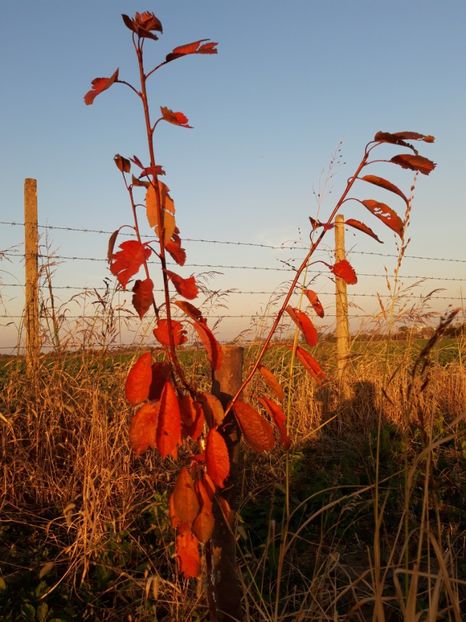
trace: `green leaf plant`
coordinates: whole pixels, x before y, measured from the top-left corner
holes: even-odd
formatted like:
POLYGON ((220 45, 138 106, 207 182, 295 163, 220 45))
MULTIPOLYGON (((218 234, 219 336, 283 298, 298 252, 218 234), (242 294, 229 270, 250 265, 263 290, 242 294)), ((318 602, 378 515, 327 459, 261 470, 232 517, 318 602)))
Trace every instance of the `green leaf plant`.
MULTIPOLYGON (((373 140, 366 145, 363 156, 326 221, 321 222, 311 218, 310 246, 294 277, 249 373, 232 399, 225 406, 211 393, 204 392, 189 382, 178 355, 178 348, 188 340, 187 328, 191 325, 205 348, 213 375, 222 365, 222 348, 199 309, 189 302, 199 296, 195 276, 183 277, 167 267, 169 257, 181 268, 187 259, 175 218, 175 205, 168 187, 160 178, 166 174, 156 157, 154 138, 157 128, 164 122, 184 128, 191 128, 186 115, 163 106, 155 116, 150 104, 148 84, 167 64, 190 55, 217 55, 217 43, 203 39, 175 47, 158 65, 147 69, 143 50, 148 40, 157 41, 163 29, 160 21, 152 12, 141 12, 131 17, 122 15, 124 24, 130 31, 137 64, 137 80, 135 84, 121 79, 118 68, 108 77, 95 78, 83 99, 87 105, 93 104, 96 97, 116 85, 122 85, 133 92, 141 107, 147 142, 146 157, 115 155, 114 160, 127 192, 133 220, 132 229, 134 237, 121 242, 115 251, 122 226, 111 235, 108 248, 110 270, 125 291, 131 286, 133 306, 141 319, 152 309, 154 316, 154 338, 164 353, 164 361, 153 361, 151 352, 143 353, 129 370, 125 387, 126 398, 134 410, 129 429, 130 444, 137 457, 149 449, 158 451, 163 458, 177 458, 179 449, 183 445, 184 463, 180 470, 169 500, 169 516, 175 532, 176 558, 180 572, 187 578, 199 577, 203 569, 202 556, 211 557, 210 543, 218 520, 224 520, 231 530, 234 523, 234 514, 223 493, 229 481, 231 461, 227 421, 233 424, 249 446, 257 452, 269 452, 279 441, 287 450, 290 446, 283 407, 284 392, 273 372, 262 365, 262 359, 284 314, 288 314, 300 330, 309 347, 314 347, 319 337, 309 314, 290 305, 291 298, 324 237, 334 226, 335 217, 343 203, 354 200, 403 239, 403 222, 392 208, 379 200, 354 198, 349 195, 356 183, 367 190, 375 186, 396 196, 409 206, 409 200, 403 191, 386 179, 366 173, 367 166, 375 162, 383 162, 428 175, 436 164, 419 154, 411 141, 434 142, 434 137, 413 132, 377 132, 373 140), (261 410, 239 398, 257 372, 263 377, 264 394, 258 398, 261 410), (158 258, 160 280, 164 286, 161 300, 156 300, 148 262, 158 258), (371 160, 373 152, 384 144, 404 151, 387 160, 371 160), (156 237, 143 242, 140 221, 145 219, 156 237)), ((305 347, 296 346, 297 359, 317 383, 325 380, 326 373, 305 347)), ((336 277, 351 285, 357 282, 356 273, 348 261, 344 260, 325 267, 336 277)), ((323 317, 324 311, 316 291, 303 288, 314 314, 323 317)), ((369 226, 359 220, 349 219, 346 224, 381 242, 369 226)), ((212 584, 208 595, 210 620, 218 620, 212 584)), ((214 562, 206 558, 208 573, 214 562)))

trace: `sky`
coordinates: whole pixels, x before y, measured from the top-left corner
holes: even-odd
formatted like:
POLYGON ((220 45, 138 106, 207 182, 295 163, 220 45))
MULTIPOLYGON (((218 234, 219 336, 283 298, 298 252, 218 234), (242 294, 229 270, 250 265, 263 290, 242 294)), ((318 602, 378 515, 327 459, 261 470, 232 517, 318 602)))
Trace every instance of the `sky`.
MULTIPOLYGON (((434 145, 421 144, 421 153, 438 163, 434 173, 417 179, 409 232, 408 256, 460 260, 450 261, 405 258, 401 267, 402 289, 417 283, 409 292, 419 300, 434 289, 443 288, 427 306, 439 312, 461 303, 466 277, 466 253, 464 249, 466 146, 466 4, 461 0, 390 0, 290 0, 286 3, 275 0, 159 0, 144 3, 120 0, 40 0, 2 0, 0 31, 0 67, 4 93, 1 104, 0 199, 2 223, 23 222, 23 184, 26 177, 38 179, 39 223, 44 226, 111 231, 131 220, 126 192, 112 158, 116 153, 147 158, 143 122, 136 96, 119 84, 97 97, 92 107, 84 105, 83 97, 94 77, 111 75, 118 66, 121 78, 131 82, 137 76, 130 35, 119 14, 150 10, 159 17, 165 29, 158 42, 146 42, 146 63, 156 65, 174 46, 204 38, 219 42, 218 55, 186 57, 171 63, 155 74, 150 93, 154 110, 163 105, 187 115, 193 130, 161 123, 156 136, 157 159, 165 168, 188 258, 181 275, 204 272, 203 281, 221 297, 207 303, 209 314, 225 317, 217 328, 220 339, 231 339, 250 326, 250 318, 234 318, 227 315, 266 315, 272 312, 268 294, 235 294, 231 290, 275 292, 291 275, 290 268, 305 251, 296 248, 266 249, 257 246, 214 244, 191 240, 214 240, 291 247, 305 247, 309 240, 309 216, 325 219, 360 159, 365 145, 377 131, 412 130, 437 136, 434 145), (207 266, 265 266, 269 271, 207 266)), ((41 244, 60 257, 91 257, 99 261, 55 259, 53 280, 57 302, 70 315, 81 313, 80 299, 69 300, 83 288, 102 287, 109 273, 104 260, 107 248, 107 235, 41 228, 41 244)), ((384 278, 364 275, 393 273, 397 252, 395 235, 355 202, 344 205, 344 217, 362 219, 383 239, 383 246, 363 234, 347 232, 348 258, 361 276, 351 292, 352 319, 380 311, 375 294, 390 295, 384 278)), ((21 226, 0 224, 0 251, 8 251, 0 261, 1 313, 0 346, 7 347, 17 342, 22 302, 21 226)), ((332 283, 322 263, 311 268, 324 273, 312 285, 322 295, 329 313, 321 328, 332 329, 332 283)), ((369 173, 385 176, 408 192, 414 175, 393 165, 375 164, 369 173)), ((360 198, 379 198, 401 213, 404 205, 396 198, 359 185, 354 194, 360 198)), ((316 257, 331 263, 332 233, 316 257)), ((396 151, 387 147, 381 157, 391 157, 396 151)), ((248 337, 258 335, 255 324, 248 337)), ((119 293, 120 303, 131 298, 119 293)))

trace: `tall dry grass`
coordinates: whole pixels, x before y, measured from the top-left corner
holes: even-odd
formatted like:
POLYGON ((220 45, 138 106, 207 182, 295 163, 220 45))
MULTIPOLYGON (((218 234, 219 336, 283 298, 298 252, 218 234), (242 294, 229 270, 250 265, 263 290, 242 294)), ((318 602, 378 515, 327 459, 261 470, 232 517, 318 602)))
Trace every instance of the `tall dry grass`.
MULTIPOLYGON (((247 455, 237 531, 246 620, 460 620, 465 596, 465 509, 461 488, 466 486, 465 455, 466 373, 458 355, 447 364, 434 363, 413 377, 414 351, 402 347, 397 355, 388 356, 383 341, 365 344, 348 362, 345 389, 330 383, 319 387, 296 367, 291 386, 290 429, 294 447, 287 456, 279 449, 267 456, 247 455)), ((26 581, 32 590, 20 597, 37 610, 44 602, 58 619, 65 606, 80 620, 204 620, 207 614, 202 583, 188 586, 176 573, 165 499, 178 465, 173 461, 162 462, 151 452, 136 460, 128 447, 129 410, 122 391, 130 355, 97 352, 45 356, 35 377, 28 377, 19 358, 3 362, 1 401, 1 569, 8 590, 26 581)), ((286 387, 289 380, 289 351, 277 346, 270 354, 269 362, 286 387)), ((332 343, 322 345, 322 357, 332 361, 332 343)), ((193 362, 192 375, 201 372, 200 362, 193 362)))

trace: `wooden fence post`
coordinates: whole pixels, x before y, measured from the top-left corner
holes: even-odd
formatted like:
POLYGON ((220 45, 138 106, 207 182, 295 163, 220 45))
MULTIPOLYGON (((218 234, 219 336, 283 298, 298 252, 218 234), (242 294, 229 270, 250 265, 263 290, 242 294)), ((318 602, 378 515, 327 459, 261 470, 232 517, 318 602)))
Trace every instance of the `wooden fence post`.
MULTIPOLYGON (((236 544, 235 535, 232 529, 226 522, 221 512, 216 506, 215 516, 216 522, 213 537, 213 566, 215 601, 218 622, 231 622, 243 620, 241 604, 242 591, 237 571, 236 556, 236 544)), ((222 364, 215 374, 213 386, 213 392, 222 402, 225 407, 239 388, 242 382, 242 373, 244 348, 236 345, 227 345, 222 347, 223 355, 222 364)), ((222 494, 235 511, 238 503, 240 480, 239 474, 240 468, 240 445, 241 433, 234 416, 230 410, 219 430, 225 439, 229 450, 230 464, 230 473, 224 490, 222 494)))
MULTIPOLYGON (((341 278, 335 277, 336 289, 336 342, 337 364, 337 375, 339 380, 342 380, 349 353, 349 333, 348 310, 347 287, 346 282, 341 278)), ((335 258, 337 262, 345 259, 344 215, 338 214, 335 219, 335 258)))
POLYGON ((24 219, 25 235, 24 239, 25 249, 25 309, 24 313, 26 333, 26 367, 28 374, 36 369, 40 350, 39 307, 38 282, 38 220, 37 197, 37 179, 26 178, 24 184, 24 219))

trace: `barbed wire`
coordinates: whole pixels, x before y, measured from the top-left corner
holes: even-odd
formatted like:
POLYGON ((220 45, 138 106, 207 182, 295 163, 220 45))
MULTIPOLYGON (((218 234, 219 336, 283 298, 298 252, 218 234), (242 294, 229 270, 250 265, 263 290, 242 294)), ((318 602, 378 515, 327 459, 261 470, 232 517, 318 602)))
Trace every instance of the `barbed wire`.
MULTIPOLYGON (((92 291, 108 291, 108 287, 87 285, 80 286, 70 285, 53 285, 51 290, 67 290, 78 291, 84 293, 92 291)), ((247 290, 243 290, 230 287, 225 293, 228 295, 275 295, 280 296, 280 292, 276 290, 263 291, 247 290)), ((348 297, 392 298, 391 294, 380 294, 358 293, 348 292, 348 297)), ((465 297, 457 296, 433 296, 428 296, 429 300, 453 300, 462 301, 465 297)), ((13 287, 24 288, 24 284, 20 283, 0 283, 0 287, 13 287)), ((405 294, 402 298, 419 299, 424 299, 425 296, 418 294, 405 294)), ((335 296, 335 292, 319 291, 319 296, 335 296)), ((114 293, 131 294, 129 290, 116 289, 114 293)), ((40 284, 38 289, 49 289, 48 284, 40 284)), ((154 288, 154 292, 163 292, 163 288, 154 288)), ((300 293, 301 289, 298 285, 296 289, 296 293, 300 293)))
MULTIPOLYGON (((295 245, 278 245, 250 242, 208 239, 198 238, 184 238, 185 242, 239 246, 243 246, 275 250, 308 250, 308 247, 295 245)), ((105 230, 81 228, 59 226, 53 225, 38 225, 38 228, 52 230, 110 235, 114 232, 105 230)), ((410 259, 445 262, 466 263, 466 259, 456 258, 446 258, 412 255, 405 254, 404 259, 410 259)), ((353 250, 352 254, 393 258, 397 258, 398 254, 384 253, 373 251, 361 251, 353 250)), ((24 226, 25 222, 5 221, 0 221, 0 225, 9 226, 24 226)), ((133 235, 122 231, 119 235, 126 237, 133 235)), ((153 235, 142 235, 141 237, 145 239, 152 239, 153 235)), ((316 249, 320 252, 329 252, 324 249, 316 249)))
MULTIPOLYGON (((214 269, 232 269, 261 271, 284 272, 293 272, 293 267, 284 268, 265 266, 217 264, 210 264, 188 263, 183 267, 205 268, 214 269)), ((39 253, 37 257, 51 261, 56 260, 77 261, 100 262, 107 262, 106 258, 58 255, 46 255, 39 253)), ((466 282, 466 278, 461 278, 445 276, 409 275, 399 274, 400 278, 408 279, 425 280, 462 282, 466 282)), ((358 276, 371 277, 379 277, 386 278, 388 274, 366 273, 358 272, 358 276)), ((4 251, 4 255, 18 257, 23 255, 13 251, 4 251)), ((309 273, 314 273, 318 274, 322 271, 316 270, 308 270, 309 273)), ((167 265, 178 265, 174 262, 167 262, 167 265)), ((149 264, 156 262, 148 262, 149 264)))

